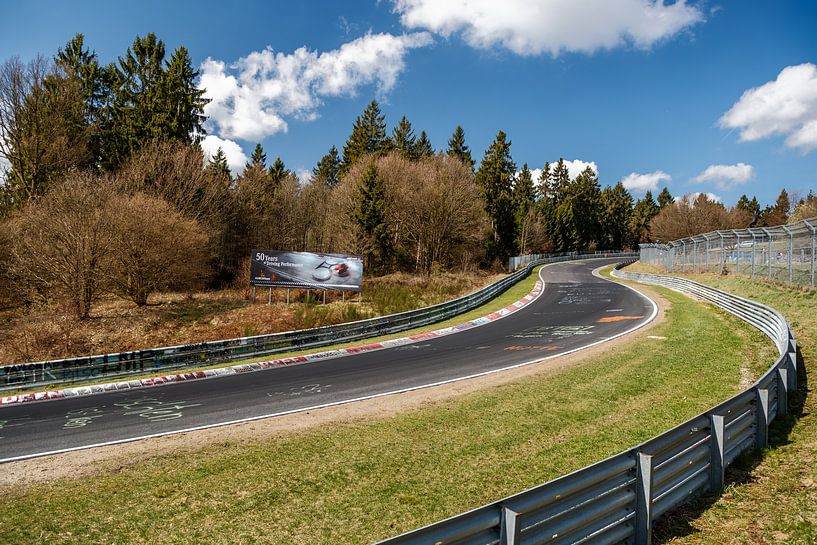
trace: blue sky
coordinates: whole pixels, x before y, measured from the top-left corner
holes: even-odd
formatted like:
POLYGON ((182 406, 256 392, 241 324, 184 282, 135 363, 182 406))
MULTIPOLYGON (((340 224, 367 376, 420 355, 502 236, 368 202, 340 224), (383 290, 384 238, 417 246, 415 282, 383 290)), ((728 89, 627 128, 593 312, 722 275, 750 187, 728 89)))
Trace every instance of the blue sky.
POLYGON ((500 128, 510 136, 514 161, 535 168, 559 158, 596 165, 603 186, 625 180, 637 197, 647 188, 668 186, 674 195, 703 191, 713 193, 731 206, 743 192, 770 203, 783 187, 803 196, 817 184, 817 1, 715 1, 657 4, 651 0, 543 0, 539 2, 463 0, 457 10, 441 0, 414 0, 335 2, 139 2, 5 2, 0 26, 0 59, 53 53, 78 31, 105 63, 122 54, 136 36, 154 31, 170 49, 186 45, 213 97, 208 146, 223 145, 236 165, 260 140, 270 159, 280 155, 291 170, 309 170, 333 144, 341 149, 356 116, 374 96, 379 100, 391 127, 405 113, 418 132, 425 129, 436 148, 443 148, 457 124, 461 124, 477 161, 500 128))

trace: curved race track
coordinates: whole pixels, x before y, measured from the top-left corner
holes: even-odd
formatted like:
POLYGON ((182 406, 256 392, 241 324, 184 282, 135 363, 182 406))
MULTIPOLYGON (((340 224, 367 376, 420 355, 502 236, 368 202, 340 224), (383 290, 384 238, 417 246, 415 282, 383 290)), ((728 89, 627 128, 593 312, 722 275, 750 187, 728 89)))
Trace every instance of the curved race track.
POLYGON ((584 348, 622 334, 650 321, 655 316, 655 306, 650 300, 627 287, 593 275, 591 271, 616 260, 606 259, 555 264, 542 268, 540 275, 546 287, 538 299, 506 318, 458 333, 409 345, 328 360, 204 380, 166 384, 152 388, 38 402, 0 408, 0 462, 118 442, 287 413, 422 387, 521 365, 584 348))

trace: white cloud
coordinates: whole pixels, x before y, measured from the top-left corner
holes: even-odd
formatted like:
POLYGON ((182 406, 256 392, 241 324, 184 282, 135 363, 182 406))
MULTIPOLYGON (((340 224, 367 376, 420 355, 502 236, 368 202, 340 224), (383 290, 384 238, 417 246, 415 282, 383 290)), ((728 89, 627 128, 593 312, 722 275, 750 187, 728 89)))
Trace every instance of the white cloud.
POLYGON ((788 136, 785 143, 788 147, 797 148, 807 152, 817 148, 817 66, 809 63, 784 68, 775 80, 745 91, 739 100, 718 120, 721 128, 739 129, 741 141, 752 141, 778 135, 788 136))
POLYGON ((302 168, 297 168, 299 169, 295 169, 294 173, 300 185, 307 185, 312 178, 313 174, 311 170, 306 169, 302 168))
MULTIPOLYGON (((594 161, 588 162, 580 160, 564 160, 564 163, 568 170, 570 179, 573 180, 589 166, 598 176, 598 169, 597 165, 594 161)), ((543 168, 530 169, 534 184, 537 184, 543 171, 543 168)), ((550 164, 551 172, 558 161, 552 161, 550 164)))
MULTIPOLYGON (((570 160, 572 161, 565 160, 564 162, 569 172, 570 178, 574 179, 580 174, 589 166, 598 176, 598 167, 594 161, 588 162, 580 160, 570 160)), ((551 168, 555 165, 556 161, 551 163, 551 168)))
POLYGON ((423 28, 447 37, 458 33, 472 47, 487 49, 499 45, 521 55, 535 55, 546 53, 556 56, 564 52, 592 53, 600 49, 610 49, 627 44, 646 49, 659 41, 673 36, 682 30, 704 20, 704 15, 700 9, 681 0, 667 5, 663 0, 503 0, 468 0, 450 1, 428 0, 393 0, 395 12, 399 14, 403 25, 409 28, 423 28))
MULTIPOLYGON (((689 206, 692 206, 694 202, 703 192, 693 192, 685 195, 679 200, 675 201, 679 203, 683 202, 689 206)), ((723 202, 720 196, 710 192, 706 192, 702 194, 705 194, 708 198, 708 199, 717 203, 721 203, 723 202)))
POLYGON ((365 35, 334 50, 321 53, 302 47, 289 54, 274 51, 270 48, 251 53, 229 66, 223 61, 209 58, 202 63, 199 86, 207 91, 206 96, 212 100, 203 111, 209 117, 207 128, 225 138, 258 141, 268 136, 288 130, 286 118, 309 120, 317 118, 322 96, 352 96, 364 85, 375 84, 379 93, 385 93, 393 88, 399 75, 405 68, 404 57, 408 50, 430 44, 432 40, 430 33, 421 32, 397 36, 385 33, 365 35))
POLYGON ((201 142, 201 147, 207 160, 217 153, 218 147, 222 149, 226 157, 228 166, 234 176, 239 174, 243 171, 248 160, 248 158, 239 144, 231 140, 226 139, 222 139, 214 135, 207 135, 201 142))
POLYGON ((645 195, 647 191, 657 191, 659 184, 668 182, 672 179, 670 175, 660 170, 654 172, 645 174, 631 173, 620 180, 624 187, 631 192, 645 195))
POLYGON ((691 180, 697 183, 713 183, 718 188, 722 190, 728 190, 745 183, 751 179, 754 175, 754 170, 752 166, 744 163, 739 163, 732 165, 711 165, 691 180))

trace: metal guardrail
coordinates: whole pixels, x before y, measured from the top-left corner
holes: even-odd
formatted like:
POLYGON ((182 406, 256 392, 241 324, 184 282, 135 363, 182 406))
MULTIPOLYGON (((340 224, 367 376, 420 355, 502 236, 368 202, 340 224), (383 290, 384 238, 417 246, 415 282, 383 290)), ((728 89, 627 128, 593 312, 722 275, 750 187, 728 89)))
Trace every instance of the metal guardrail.
POLYGON ((670 242, 666 244, 640 244, 640 259, 643 263, 659 265, 669 272, 709 271, 720 272, 725 268, 733 272, 801 285, 815 286, 817 263, 817 218, 810 218, 792 224, 770 227, 715 231, 670 242))
POLYGON ((783 315, 768 307, 688 280, 662 276, 617 272, 617 276, 667 287, 706 300, 755 326, 772 339, 778 348, 781 357, 752 387, 678 426, 639 445, 602 461, 518 494, 417 530, 381 542, 377 545, 452 545, 481 544, 520 545, 581 543, 604 544, 622 543, 644 545, 651 542, 652 523, 664 513, 702 492, 720 490, 724 482, 724 470, 743 450, 767 447, 769 422, 786 413, 789 393, 796 389, 796 343, 783 315))
MULTIPOLYGON (((80 382, 102 377, 113 378, 161 370, 168 370, 241 360, 299 349, 317 347, 395 333, 442 321, 478 307, 506 290, 527 276, 538 265, 571 260, 604 257, 603 255, 557 257, 535 260, 523 269, 468 295, 433 306, 391 315, 330 326, 225 340, 74 358, 0 366, 0 392, 11 392, 22 389, 80 382)), ((638 254, 625 254, 633 258, 638 254)))
POLYGON ((560 258, 581 259, 611 257, 628 257, 632 255, 632 252, 616 251, 597 251, 593 252, 569 252, 545 254, 528 254, 510 257, 508 264, 508 271, 511 273, 523 266, 525 266, 532 262, 539 261, 545 259, 560 258))

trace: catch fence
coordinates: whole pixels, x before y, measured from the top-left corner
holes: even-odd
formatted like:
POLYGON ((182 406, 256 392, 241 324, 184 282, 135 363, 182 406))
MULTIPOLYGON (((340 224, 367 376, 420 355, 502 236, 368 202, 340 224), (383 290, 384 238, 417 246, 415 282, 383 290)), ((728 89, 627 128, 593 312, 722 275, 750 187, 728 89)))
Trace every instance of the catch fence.
POLYGON ((670 272, 701 272, 736 273, 814 287, 817 243, 817 218, 811 218, 787 225, 736 230, 719 230, 662 244, 640 244, 640 259, 642 263, 657 265, 670 272))

